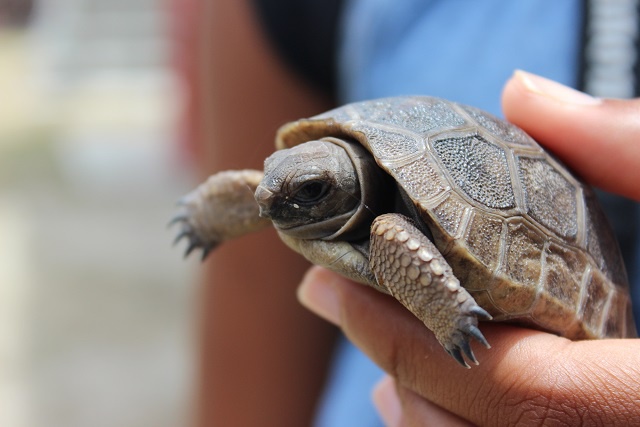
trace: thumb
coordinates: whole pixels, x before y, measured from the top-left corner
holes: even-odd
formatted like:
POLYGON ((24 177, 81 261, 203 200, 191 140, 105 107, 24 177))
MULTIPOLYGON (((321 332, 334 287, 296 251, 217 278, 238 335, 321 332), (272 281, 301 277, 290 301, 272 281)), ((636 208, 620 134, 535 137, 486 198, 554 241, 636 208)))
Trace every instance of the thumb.
POLYGON ((598 99, 542 77, 517 70, 505 86, 502 97, 504 113, 508 120, 522 128, 557 156, 579 175, 592 185, 640 201, 640 109, 640 99, 628 100, 598 99))

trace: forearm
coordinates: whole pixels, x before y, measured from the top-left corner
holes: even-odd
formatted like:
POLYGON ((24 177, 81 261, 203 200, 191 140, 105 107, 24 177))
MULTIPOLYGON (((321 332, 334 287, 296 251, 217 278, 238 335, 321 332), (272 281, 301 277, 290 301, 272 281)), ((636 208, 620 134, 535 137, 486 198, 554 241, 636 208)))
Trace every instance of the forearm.
MULTIPOLYGON (((334 329, 304 312, 295 300, 295 286, 302 276, 306 263, 282 244, 272 231, 267 231, 222 244, 206 263, 200 296, 200 317, 199 342, 201 347, 198 378, 197 426, 258 426, 309 425, 317 397, 322 386, 335 334, 334 329)), ((329 106, 316 94, 312 93, 286 70, 273 55, 259 31, 246 1, 218 0, 213 2, 200 1, 199 54, 196 99, 199 103, 195 134, 202 136, 197 155, 198 167, 202 177, 221 170, 244 168, 261 169, 264 158, 272 151, 275 131, 283 122, 324 111, 329 106)))
POLYGON ((322 385, 335 331, 303 310, 295 301, 295 287, 306 265, 298 259, 292 262, 290 253, 269 231, 223 246, 208 264, 200 295, 200 334, 201 352, 199 376, 198 426, 220 425, 255 426, 309 425, 317 397, 322 385))

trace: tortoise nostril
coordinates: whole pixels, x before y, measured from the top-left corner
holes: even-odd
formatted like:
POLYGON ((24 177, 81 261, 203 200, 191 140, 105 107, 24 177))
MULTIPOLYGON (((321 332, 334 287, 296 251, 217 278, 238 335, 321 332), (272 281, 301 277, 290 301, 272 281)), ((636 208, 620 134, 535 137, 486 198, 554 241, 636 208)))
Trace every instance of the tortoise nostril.
POLYGON ((260 217, 269 217, 269 212, 273 199, 274 193, 263 186, 259 185, 256 189, 254 196, 257 203, 258 203, 260 210, 260 217))

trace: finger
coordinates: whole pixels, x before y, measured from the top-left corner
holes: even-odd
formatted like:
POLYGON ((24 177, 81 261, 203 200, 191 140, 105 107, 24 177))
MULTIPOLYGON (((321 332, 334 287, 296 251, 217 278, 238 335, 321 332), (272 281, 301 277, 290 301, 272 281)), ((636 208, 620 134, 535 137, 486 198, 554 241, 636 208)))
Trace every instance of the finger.
POLYGON ((431 333, 412 315, 391 298, 342 278, 334 273, 316 267, 308 273, 300 293, 303 304, 315 311, 324 300, 336 305, 330 309, 318 309, 332 312, 334 320, 350 339, 400 384, 439 406, 477 425, 532 424, 601 424, 603 420, 624 424, 640 417, 640 361, 640 340, 609 340, 573 342, 553 335, 502 324, 483 323, 480 327, 493 348, 489 350, 477 345, 475 350, 480 365, 469 370, 460 368, 443 350, 431 333), (317 301, 312 298, 321 289, 334 297, 317 301))
POLYGON ((387 427, 414 426, 435 426, 468 427, 474 425, 467 421, 432 403, 406 387, 398 386, 393 378, 386 375, 375 387, 373 393, 374 403, 387 427))
POLYGON ((377 383, 372 392, 372 400, 378 412, 386 427, 397 427, 401 426, 402 418, 402 405, 397 391, 395 381, 388 375, 384 377, 377 383))
POLYGON ((579 175, 591 184, 640 201, 640 172, 640 99, 630 100, 605 100, 594 98, 544 78, 519 71, 507 82, 502 97, 503 109, 508 120, 519 126, 555 154, 579 175))

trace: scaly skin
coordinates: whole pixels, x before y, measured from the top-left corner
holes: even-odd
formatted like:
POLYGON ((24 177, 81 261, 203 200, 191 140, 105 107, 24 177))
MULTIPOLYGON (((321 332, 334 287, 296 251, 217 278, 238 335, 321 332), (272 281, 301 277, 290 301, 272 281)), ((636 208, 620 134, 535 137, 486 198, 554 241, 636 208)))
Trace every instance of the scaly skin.
POLYGON ((425 324, 435 335, 447 352, 465 367, 469 367, 462 356, 463 352, 471 362, 478 364, 470 346, 468 337, 472 337, 487 347, 490 347, 477 326, 478 318, 490 320, 491 316, 477 304, 471 295, 462 287, 444 258, 432 242, 417 229, 409 219, 399 214, 385 214, 376 218, 371 229, 370 265, 378 283, 388 289, 391 294, 425 324))
POLYGON ((202 248, 202 259, 206 258, 209 252, 223 242, 264 228, 271 225, 271 220, 259 217, 259 208, 254 197, 255 190, 263 177, 263 172, 256 170, 222 171, 211 176, 203 183, 179 201, 180 210, 171 222, 181 224, 181 229, 175 241, 176 243, 186 237, 189 243, 185 256, 197 248, 202 248))

